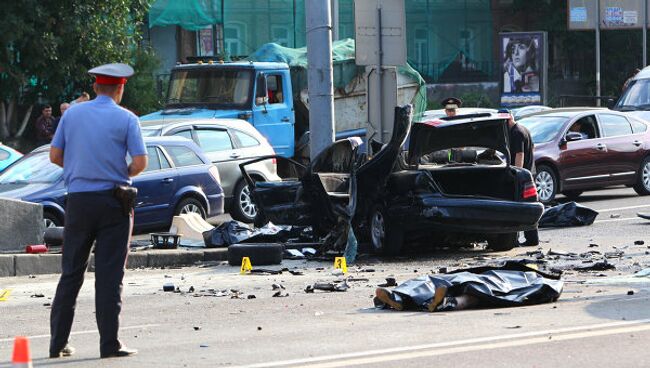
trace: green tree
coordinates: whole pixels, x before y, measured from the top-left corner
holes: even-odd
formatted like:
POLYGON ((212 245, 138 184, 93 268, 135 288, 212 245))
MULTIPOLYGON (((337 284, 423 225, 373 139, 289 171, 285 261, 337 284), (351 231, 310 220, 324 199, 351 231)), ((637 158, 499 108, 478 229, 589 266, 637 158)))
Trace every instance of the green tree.
POLYGON ((105 63, 114 62, 132 63, 140 42, 140 30, 151 0, 23 0, 3 3, 3 16, 0 22, 0 138, 4 139, 12 135, 18 136, 22 135, 29 120, 34 104, 45 101, 55 102, 68 100, 74 95, 90 88, 93 79, 86 73, 89 68, 105 63))

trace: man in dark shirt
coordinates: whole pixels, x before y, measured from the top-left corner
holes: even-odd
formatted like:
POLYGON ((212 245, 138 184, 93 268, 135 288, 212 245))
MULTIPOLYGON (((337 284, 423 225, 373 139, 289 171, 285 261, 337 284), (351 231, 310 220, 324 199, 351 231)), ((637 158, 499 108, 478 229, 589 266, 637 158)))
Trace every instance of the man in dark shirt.
POLYGON ((35 122, 36 138, 38 145, 48 144, 52 139, 54 132, 53 130, 54 118, 52 115, 52 107, 49 105, 44 105, 42 109, 42 113, 35 122))
MULTIPOLYGON (((530 170, 533 177, 535 171, 534 167, 533 154, 534 145, 530 133, 526 127, 516 123, 513 116, 506 110, 498 112, 503 113, 508 113, 509 117, 508 123, 509 131, 509 139, 510 161, 512 165, 530 170)), ((525 242, 521 245, 530 246, 535 246, 539 244, 538 233, 537 229, 524 232, 525 242)))

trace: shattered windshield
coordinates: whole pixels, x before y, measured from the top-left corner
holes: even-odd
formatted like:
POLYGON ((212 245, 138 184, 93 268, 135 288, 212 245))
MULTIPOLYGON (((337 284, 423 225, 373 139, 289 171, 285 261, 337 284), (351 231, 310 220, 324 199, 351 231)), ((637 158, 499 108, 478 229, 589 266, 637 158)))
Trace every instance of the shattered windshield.
POLYGON ((518 120, 518 123, 521 124, 527 128, 531 134, 534 144, 537 144, 551 141, 559 133, 567 119, 567 117, 547 116, 541 115, 543 116, 532 116, 518 120))
POLYGON ((213 105, 237 107, 248 105, 251 98, 252 70, 239 70, 223 68, 202 68, 200 69, 173 70, 166 101, 166 108, 175 107, 213 105))
POLYGON ((49 151, 45 151, 24 158, 12 166, 0 175, 0 184, 13 184, 52 183, 58 180, 62 176, 63 169, 50 162, 49 157, 49 151))

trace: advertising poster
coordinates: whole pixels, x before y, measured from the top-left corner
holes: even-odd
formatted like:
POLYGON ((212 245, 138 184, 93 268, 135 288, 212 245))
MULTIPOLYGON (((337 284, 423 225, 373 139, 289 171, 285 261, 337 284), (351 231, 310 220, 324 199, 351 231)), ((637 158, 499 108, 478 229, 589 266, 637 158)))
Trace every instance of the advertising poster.
POLYGON ((500 85, 501 105, 505 107, 510 107, 545 104, 547 57, 546 32, 520 32, 518 33, 501 33, 499 42, 501 54, 502 78, 500 85))

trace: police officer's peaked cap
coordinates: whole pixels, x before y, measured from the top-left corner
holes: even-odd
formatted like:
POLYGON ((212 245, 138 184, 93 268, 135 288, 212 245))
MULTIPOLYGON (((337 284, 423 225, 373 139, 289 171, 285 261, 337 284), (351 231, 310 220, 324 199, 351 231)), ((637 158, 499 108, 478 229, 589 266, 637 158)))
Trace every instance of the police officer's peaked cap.
POLYGON ((96 67, 89 70, 89 74, 93 74, 96 78, 96 84, 125 84, 127 79, 134 74, 134 69, 130 66, 126 64, 120 63, 110 63, 112 64, 107 64, 96 67))
POLYGON ((442 100, 441 104, 443 105, 444 109, 450 110, 454 109, 458 109, 462 105, 462 101, 458 98, 452 97, 450 97, 443 100, 442 100))

